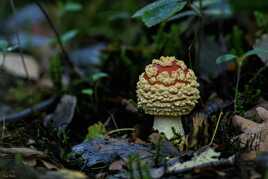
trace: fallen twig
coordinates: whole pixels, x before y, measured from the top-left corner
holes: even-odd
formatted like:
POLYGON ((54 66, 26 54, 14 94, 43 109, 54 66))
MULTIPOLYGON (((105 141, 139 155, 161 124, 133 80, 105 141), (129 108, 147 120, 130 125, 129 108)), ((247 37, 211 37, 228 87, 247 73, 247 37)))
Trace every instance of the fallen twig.
POLYGON ((45 110, 57 101, 57 97, 52 97, 32 107, 26 109, 22 111, 5 116, 1 116, 0 118, 0 122, 11 123, 11 122, 15 122, 28 117, 32 115, 33 113, 40 112, 45 110))
POLYGON ((20 154, 25 157, 32 157, 34 156, 42 158, 46 157, 45 153, 44 153, 40 151, 36 151, 38 150, 28 148, 20 147, 16 147, 8 148, 0 147, 0 153, 11 154, 20 154))
POLYGON ((116 133, 124 132, 135 131, 135 128, 119 128, 121 129, 116 129, 108 132, 106 135, 107 136, 109 136, 116 133))
POLYGON ((257 113, 259 116, 263 121, 262 123, 258 123, 248 119, 242 117, 237 115, 232 118, 232 122, 234 126, 239 127, 242 133, 232 139, 233 141, 238 139, 241 147, 247 147, 245 148, 249 151, 261 152, 259 151, 267 151, 268 147, 268 127, 267 129, 268 123, 268 110, 265 109, 261 107, 257 107, 256 109, 257 113))

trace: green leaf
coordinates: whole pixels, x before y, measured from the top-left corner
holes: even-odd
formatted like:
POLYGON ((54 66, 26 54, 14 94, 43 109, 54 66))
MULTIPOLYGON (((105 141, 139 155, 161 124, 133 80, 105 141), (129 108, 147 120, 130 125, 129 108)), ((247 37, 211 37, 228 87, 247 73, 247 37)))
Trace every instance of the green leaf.
POLYGON ((75 38, 78 33, 78 31, 76 30, 71 30, 65 33, 61 36, 61 41, 62 39, 63 44, 65 44, 72 40, 74 38, 75 38))
POLYGON ((93 89, 89 88, 88 89, 84 89, 83 88, 82 93, 87 95, 89 96, 92 96, 94 92, 93 89))
POLYGON ((67 2, 66 4, 62 3, 59 4, 59 14, 61 18, 65 13, 70 12, 76 12, 81 10, 82 9, 82 5, 78 3, 72 2, 67 2))
MULTIPOLYGON (((259 39, 257 39, 254 45, 254 49, 267 49, 268 51, 268 36, 267 34, 263 34, 259 39)), ((257 56, 262 60, 265 65, 268 65, 268 53, 266 52, 261 52, 257 53, 257 56)))
MULTIPOLYGON (((78 32, 78 30, 72 30, 68 31, 62 35, 60 37, 63 44, 64 45, 65 45, 77 36, 78 32)), ((52 44, 53 44, 57 43, 57 39, 55 38, 51 38, 53 39, 50 39, 49 43, 52 44)))
POLYGON ((92 81, 95 82, 102 78, 108 77, 108 74, 103 72, 99 72, 92 75, 92 81))
POLYGON ((257 27, 260 28, 265 28, 267 26, 268 22, 267 16, 263 13, 258 11, 255 11, 254 13, 256 21, 257 27))
POLYGON ((4 40, 0 40, 0 50, 2 50, 2 51, 7 49, 8 47, 8 42, 4 40))
POLYGON ((13 45, 6 48, 7 53, 8 52, 11 52, 17 49, 18 47, 18 45, 13 45))
POLYGON ((217 64, 221 64, 221 63, 233 60, 236 58, 237 58, 237 56, 232 54, 227 54, 223 55, 217 58, 216 61, 217 64))
POLYGON ((82 8, 81 4, 73 2, 69 2, 64 6, 64 10, 67 12, 75 12, 81 10, 82 8))
POLYGON ((202 15, 202 14, 199 7, 193 4, 192 3, 191 8, 193 11, 193 13, 194 11, 196 15, 201 17, 202 15))
POLYGON ((268 56, 268 49, 256 48, 253 49, 247 52, 243 55, 243 58, 245 58, 252 55, 265 54, 267 54, 268 56))
POLYGON ((133 16, 135 18, 141 18, 147 27, 150 27, 155 25, 165 20, 166 20, 173 15, 183 9, 187 2, 182 0, 158 0, 148 5, 136 12, 133 16))

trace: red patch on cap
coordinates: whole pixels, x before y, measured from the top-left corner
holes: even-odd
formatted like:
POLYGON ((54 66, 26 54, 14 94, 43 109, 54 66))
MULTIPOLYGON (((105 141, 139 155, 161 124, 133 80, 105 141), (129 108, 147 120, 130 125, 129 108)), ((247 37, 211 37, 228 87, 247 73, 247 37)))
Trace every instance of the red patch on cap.
MULTIPOLYGON (((163 66, 159 64, 154 64, 154 65, 157 69, 157 74, 154 76, 152 77, 157 77, 160 73, 164 72, 168 72, 170 76, 172 72, 177 71, 180 69, 182 70, 182 67, 175 62, 177 61, 173 61, 171 66, 163 66)), ((178 79, 173 83, 168 85, 161 83, 163 82, 157 81, 153 82, 153 83, 149 81, 150 78, 148 77, 146 73, 145 73, 143 77, 144 77, 144 79, 148 81, 148 83, 152 85, 157 84, 161 84, 168 87, 171 86, 175 85, 177 83, 181 83, 188 84, 189 82, 190 81, 182 80, 178 80, 178 79)), ((189 70, 187 69, 183 70, 186 76, 189 70)))

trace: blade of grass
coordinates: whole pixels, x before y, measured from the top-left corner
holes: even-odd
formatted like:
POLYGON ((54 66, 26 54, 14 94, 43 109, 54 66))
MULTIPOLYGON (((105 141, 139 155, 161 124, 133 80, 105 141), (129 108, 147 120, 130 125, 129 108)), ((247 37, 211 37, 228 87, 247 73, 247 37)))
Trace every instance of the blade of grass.
POLYGON ((216 126, 214 130, 213 135, 209 144, 209 146, 211 146, 214 140, 216 133, 218 129, 219 124, 223 114, 223 112, 221 112, 218 118, 216 126))

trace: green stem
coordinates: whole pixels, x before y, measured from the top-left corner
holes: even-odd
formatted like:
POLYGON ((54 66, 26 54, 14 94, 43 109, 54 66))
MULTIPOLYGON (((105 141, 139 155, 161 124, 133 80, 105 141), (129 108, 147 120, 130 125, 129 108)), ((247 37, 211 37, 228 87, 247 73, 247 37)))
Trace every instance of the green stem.
POLYGON ((241 69, 243 61, 242 59, 241 62, 238 62, 238 68, 237 75, 236 84, 235 91, 234 106, 234 111, 236 114, 237 110, 237 103, 239 92, 239 86, 241 73, 241 69))

